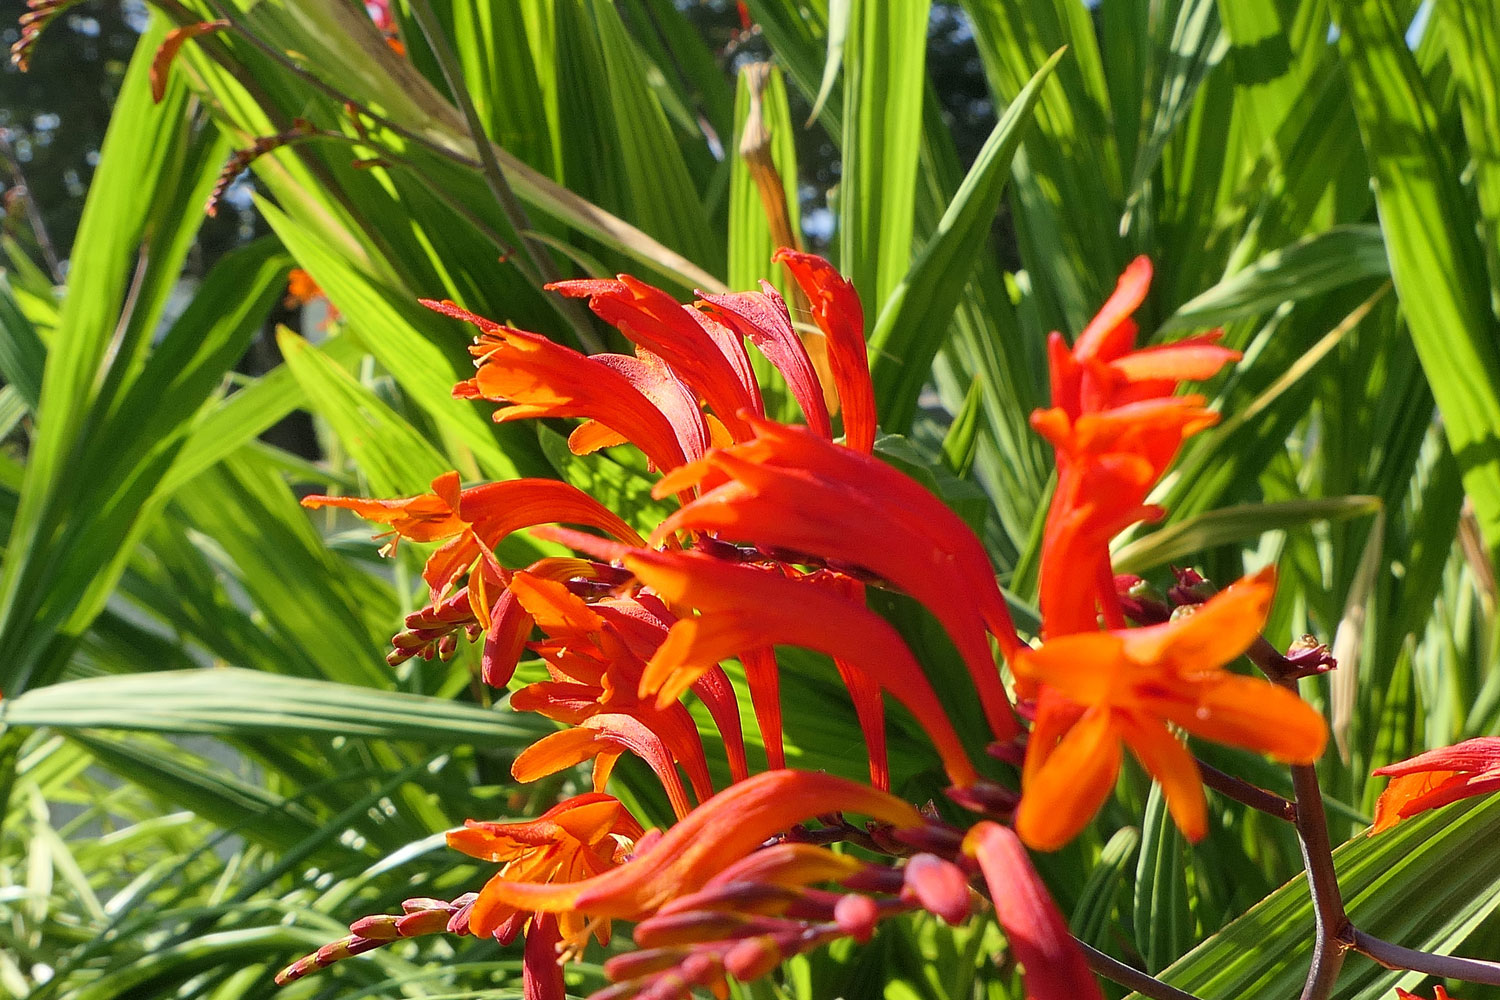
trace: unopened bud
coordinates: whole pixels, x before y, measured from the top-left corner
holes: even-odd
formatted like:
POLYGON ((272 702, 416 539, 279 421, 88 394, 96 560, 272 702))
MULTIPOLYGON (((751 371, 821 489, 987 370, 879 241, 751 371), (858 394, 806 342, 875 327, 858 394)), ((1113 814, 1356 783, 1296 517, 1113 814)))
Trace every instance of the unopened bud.
POLYGON ((1328 672, 1336 668, 1338 664, 1329 647, 1312 635, 1304 635, 1289 646, 1286 653, 1281 676, 1292 678, 1312 676, 1328 672))
POLYGON ((1114 577, 1114 585, 1123 613, 1139 625, 1151 625, 1166 622, 1171 610, 1164 597, 1146 579, 1130 574, 1119 574, 1114 577))
POLYGON ((775 969, 782 962, 782 953, 776 941, 770 935, 741 940, 726 952, 723 959, 724 967, 741 982, 750 982, 760 979, 775 969))
POLYGON ((970 888, 965 873, 954 864, 931 854, 917 854, 908 861, 905 870, 905 884, 919 904, 951 925, 956 925, 966 919, 970 911, 970 888))
POLYGON ((1168 590, 1167 597, 1172 604, 1178 606, 1199 604, 1207 600, 1214 592, 1213 586, 1196 569, 1171 567, 1176 579, 1176 584, 1168 590))
POLYGON ((872 937, 880 916, 879 906, 874 900, 866 896, 854 894, 849 894, 840 898, 834 909, 834 921, 840 929, 861 944, 867 943, 872 937))

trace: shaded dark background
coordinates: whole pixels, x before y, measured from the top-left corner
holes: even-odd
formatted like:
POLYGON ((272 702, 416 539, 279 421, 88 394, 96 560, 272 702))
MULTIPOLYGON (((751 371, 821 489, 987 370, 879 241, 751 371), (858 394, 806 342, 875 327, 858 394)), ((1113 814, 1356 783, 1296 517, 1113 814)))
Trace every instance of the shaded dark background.
MULTIPOLYGON (((86 0, 63 13, 34 48, 30 72, 22 74, 7 58, 0 69, 0 225, 38 265, 61 264, 62 278, 83 202, 125 68, 148 15, 144 0, 86 0)), ((968 23, 955 3, 936 3, 930 23, 928 68, 964 163, 971 161, 996 120, 968 23)), ((828 190, 838 182, 837 151, 819 129, 799 133, 804 211, 814 245, 825 243, 831 220, 822 212, 828 190)), ((198 275, 226 250, 262 231, 243 199, 225 206, 216 218, 206 220, 189 270, 198 275)), ((733 0, 678 0, 678 5, 713 45, 739 34, 739 16, 733 0)), ((0 0, 0 38, 7 50, 19 38, 18 19, 26 8, 24 0, 0 0)), ((762 46, 752 39, 737 55, 755 55, 762 46)))

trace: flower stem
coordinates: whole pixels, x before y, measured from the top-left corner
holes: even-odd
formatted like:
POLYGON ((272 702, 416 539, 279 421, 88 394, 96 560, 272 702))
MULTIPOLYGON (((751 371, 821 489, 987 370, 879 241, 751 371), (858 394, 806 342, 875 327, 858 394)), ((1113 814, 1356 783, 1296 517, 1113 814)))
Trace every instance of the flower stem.
POLYGON ((1204 784, 1229 798, 1274 817, 1295 823, 1297 815, 1296 804, 1285 798, 1218 769, 1200 760, 1196 760, 1204 784))
POLYGON ((1408 948, 1385 941, 1352 927, 1347 937, 1349 946, 1387 968, 1419 972, 1438 977, 1458 979, 1477 984, 1500 985, 1500 963, 1454 956, 1437 955, 1408 948))
MULTIPOLYGON (((1300 1000, 1325 1000, 1331 993, 1349 948, 1347 937, 1351 929, 1337 881, 1321 791, 1315 765, 1293 765, 1291 769, 1295 801, 1295 822, 1314 909, 1315 929, 1312 961, 1300 1000)), ((1287 660, 1263 637, 1258 637, 1246 654, 1272 681, 1296 695, 1298 691, 1297 679, 1286 669, 1287 660)))
POLYGON ((1097 974, 1153 1000, 1199 1000, 1194 995, 1162 982, 1150 975, 1115 959, 1082 941, 1078 942, 1090 967, 1097 974))

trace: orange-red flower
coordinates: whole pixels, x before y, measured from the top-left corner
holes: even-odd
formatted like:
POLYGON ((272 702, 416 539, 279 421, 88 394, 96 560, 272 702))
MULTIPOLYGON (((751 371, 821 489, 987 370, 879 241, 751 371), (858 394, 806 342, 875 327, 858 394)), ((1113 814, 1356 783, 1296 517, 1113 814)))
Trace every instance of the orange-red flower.
MULTIPOLYGON (((1407 991, 1397 986, 1396 991, 1398 1000, 1427 1000, 1419 994, 1407 991)), ((1443 985, 1437 983, 1434 987, 1434 1000, 1457 1000, 1457 998, 1451 998, 1443 985)))
POLYGON ((675 530, 712 531, 719 537, 860 568, 894 584, 928 607, 942 622, 967 665, 996 739, 1010 739, 1019 732, 985 635, 986 625, 1008 656, 1020 646, 987 556, 979 540, 954 512, 914 480, 875 458, 829 443, 804 430, 754 420, 755 439, 711 452, 665 478, 656 487, 658 494, 724 480, 663 521, 651 537, 658 542, 675 530))
POLYGON ((1285 762, 1309 764, 1321 755, 1328 731, 1321 715, 1293 693, 1265 681, 1221 669, 1248 648, 1265 622, 1274 590, 1274 576, 1269 569, 1225 589, 1185 617, 1158 626, 1071 634, 1050 639, 1034 650, 1023 650, 1012 664, 1018 674, 1043 686, 1023 772, 1023 795, 1016 819, 1017 831, 1030 846, 1051 851, 1063 845, 1087 824, 1114 786, 1125 746, 1161 782, 1172 816, 1189 840, 1199 840, 1207 831, 1206 805, 1197 764, 1166 724, 1170 723, 1201 737, 1263 752, 1285 762))
POLYGON ((1102 992, 1066 922, 1012 829, 984 820, 966 834, 962 852, 976 862, 985 879, 1010 948, 1022 969, 1027 1000, 1102 1000, 1102 992))
POLYGON ((1379 833, 1416 814, 1466 798, 1500 791, 1500 737, 1483 737, 1427 752, 1406 760, 1377 769, 1374 774, 1393 778, 1377 801, 1375 819, 1371 834, 1379 833))
POLYGON ((695 309, 680 303, 667 293, 625 274, 615 279, 586 279, 556 282, 546 287, 571 297, 587 297, 591 309, 642 349, 662 358, 697 397, 702 399, 737 439, 747 430, 740 412, 763 413, 761 397, 745 348, 738 335, 719 324, 709 322, 695 309))
POLYGON ((827 354, 842 411, 846 445, 853 450, 867 454, 872 450, 876 431, 876 409, 865 344, 863 310, 853 285, 824 258, 782 247, 772 258, 787 267, 809 301, 814 321, 826 338, 827 354))
POLYGON ((908 803, 862 784, 818 772, 778 770, 755 775, 718 793, 645 847, 638 844, 633 858, 618 867, 579 881, 540 883, 505 879, 492 880, 486 889, 494 903, 518 910, 634 919, 654 912, 671 899, 700 890, 719 872, 761 846, 767 838, 815 816, 836 812, 861 813, 900 829, 914 829, 926 825, 920 813, 908 803))
MULTIPOLYGON (((542 884, 571 883, 597 876, 622 864, 642 834, 642 827, 615 797, 594 791, 565 800, 531 821, 512 823, 468 821, 464 828, 448 833, 449 846, 473 857, 503 865, 479 893, 468 916, 468 930, 481 937, 504 933, 509 940, 533 914, 504 902, 502 886, 509 882, 542 884)), ((592 922, 580 912, 558 911, 559 930, 564 941, 581 942, 591 931, 602 944, 609 940, 609 921, 592 922)))
MULTIPOLYGON (((707 437, 698 413, 691 422, 674 423, 642 388, 643 384, 662 399, 674 390, 658 370, 643 360, 640 367, 607 360, 618 356, 589 357, 536 334, 505 327, 446 302, 422 301, 433 310, 475 324, 481 332, 470 352, 476 357, 476 376, 455 386, 454 396, 510 403, 495 412, 496 422, 536 417, 584 417, 601 425, 638 447, 656 467, 665 471, 682 463, 707 437)), ((602 443, 587 433, 578 448, 584 452, 602 443)))
POLYGON ((971 785, 978 777, 938 697, 898 633, 885 620, 833 589, 766 569, 729 563, 695 551, 663 553, 642 550, 624 555, 625 565, 643 582, 670 603, 695 607, 701 614, 677 621, 640 678, 642 693, 655 693, 659 704, 671 703, 706 669, 745 650, 780 644, 806 647, 839 659, 880 685, 911 711, 932 739, 952 780, 959 786, 971 785))
POLYGON ((448 539, 429 559, 422 574, 435 599, 485 553, 491 553, 507 536, 521 529, 547 523, 571 523, 597 528, 624 542, 641 545, 643 540, 628 524, 591 497, 567 483, 543 479, 524 479, 487 484, 460 491, 457 472, 446 473, 432 481, 433 492, 397 501, 314 495, 303 498, 302 504, 310 508, 333 507, 348 509, 367 519, 391 525, 393 534, 421 542, 448 539))
MULTIPOLYGON (((657 601, 652 609, 633 599, 613 599, 590 605, 560 583, 518 570, 511 579, 509 591, 548 638, 533 646, 541 655, 552 679, 524 687, 510 698, 513 709, 535 712, 576 728, 549 735, 519 754, 511 771, 518 781, 529 781, 591 759, 596 761, 595 788, 601 791, 615 759, 625 750, 641 756, 657 773, 679 817, 692 808, 675 767, 682 765, 700 802, 713 794, 703 742, 688 710, 675 699, 642 698, 638 693, 647 657, 663 642, 672 616, 657 601)), ((743 778, 746 772, 737 706, 723 672, 714 665, 691 685, 704 700, 718 723, 735 778, 743 778)))
POLYGON ((1058 480, 1045 528, 1039 587, 1044 637, 1094 630, 1097 610, 1103 612, 1108 627, 1123 627, 1124 621, 1113 586, 1108 546, 1111 539, 1130 524, 1160 517, 1160 509, 1145 505, 1146 498, 1188 437, 1218 422, 1202 396, 1173 396, 1182 381, 1209 378, 1239 353, 1216 345, 1217 332, 1133 352, 1137 326, 1131 315, 1144 299, 1152 274, 1148 258, 1139 257, 1128 266, 1114 293, 1069 349, 1057 332, 1048 342, 1053 407, 1032 413, 1032 426, 1056 448, 1058 480))

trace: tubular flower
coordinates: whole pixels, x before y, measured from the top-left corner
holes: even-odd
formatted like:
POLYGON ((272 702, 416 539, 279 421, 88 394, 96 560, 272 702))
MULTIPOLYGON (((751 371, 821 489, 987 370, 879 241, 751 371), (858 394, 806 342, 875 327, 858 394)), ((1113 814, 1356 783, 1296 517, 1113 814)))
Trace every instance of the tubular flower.
POLYGON ((987 820, 975 825, 964 838, 963 855, 973 859, 983 874, 996 907, 997 916, 1023 972, 1027 1000, 1102 1000, 1102 993, 1077 942, 1071 937, 1067 922, 1051 898, 1014 831, 987 820))
POLYGON ((487 887, 494 899, 521 910, 555 913, 577 912, 596 917, 639 918, 650 914, 674 898, 700 890, 725 867, 746 857, 768 838, 815 816, 844 811, 861 813, 899 829, 921 829, 927 823, 914 807, 886 793, 824 773, 778 770, 755 775, 718 793, 646 847, 639 847, 629 863, 577 882, 541 884, 516 880, 493 880, 487 887))
POLYGON ((916 482, 878 460, 829 444, 804 431, 756 420, 754 440, 716 450, 661 481, 656 492, 670 492, 718 478, 726 480, 664 520, 651 537, 655 543, 677 530, 712 531, 719 537, 802 554, 867 571, 896 585, 931 609, 947 629, 968 666, 996 739, 1009 739, 1019 732, 984 633, 987 625, 1009 656, 1020 646, 987 557, 979 541, 957 515, 916 482))
POLYGON ((814 321, 826 338, 827 354, 843 415, 846 445, 853 450, 868 454, 872 451, 876 429, 876 408, 864 337, 864 315, 855 287, 824 258, 782 247, 772 259, 784 264, 809 300, 814 321))
MULTIPOLYGON (((532 913, 506 904, 500 888, 508 882, 567 883, 594 877, 623 864, 643 832, 641 826, 617 799, 598 792, 575 796, 551 808, 535 820, 519 823, 467 822, 464 828, 448 833, 448 846, 478 859, 503 865, 476 897, 468 913, 468 931, 480 937, 504 933, 513 938, 532 913)), ((558 928, 563 941, 579 943, 592 932, 602 944, 608 941, 610 927, 608 921, 592 923, 577 911, 557 914, 558 928)))
MULTIPOLYGON (((690 714, 677 700, 642 699, 637 693, 645 665, 621 631, 622 627, 636 631, 635 649, 654 649, 667 634, 667 624, 654 616, 667 613, 663 607, 650 608, 631 600, 589 605, 562 584, 519 571, 511 579, 510 592, 548 638, 537 645, 552 679, 520 689, 511 698, 512 707, 582 728, 551 735, 526 750, 516 759, 512 772, 518 780, 531 780, 603 754, 617 756, 622 749, 638 752, 658 772, 680 816, 691 809, 674 767, 683 766, 700 801, 713 794, 703 744, 690 714)), ((722 736, 734 772, 741 778, 746 772, 738 712, 726 679, 716 665, 693 685, 723 729, 722 736)), ((601 771, 596 770, 596 788, 608 774, 609 758, 601 771)))
POLYGON ((1110 540, 1131 523, 1158 518, 1161 510, 1145 505, 1146 498, 1189 436, 1217 423, 1217 414, 1205 407, 1203 396, 1174 396, 1181 381, 1207 379, 1240 354, 1217 345, 1218 331, 1169 344, 1132 351, 1137 330, 1133 314, 1144 300, 1152 274, 1149 260, 1140 256, 1127 267, 1114 293, 1069 349, 1059 334, 1053 333, 1048 346, 1053 408, 1033 412, 1031 425, 1057 449, 1058 482, 1045 526, 1039 592, 1044 637, 1095 629, 1095 607, 1101 608, 1110 627, 1124 626, 1123 616, 1113 587, 1108 548, 1110 540))
POLYGON ((541 524, 563 522, 598 528, 627 543, 642 544, 642 539, 625 521, 573 485, 553 480, 525 479, 486 484, 460 491, 457 473, 449 472, 432 481, 433 492, 402 500, 374 500, 316 495, 303 498, 302 505, 315 509, 328 506, 350 509, 364 518, 391 525, 393 534, 416 541, 448 540, 428 560, 423 573, 435 599, 487 551, 491 552, 514 531, 541 524))
POLYGON ((586 355, 440 302, 427 306, 477 326, 474 373, 453 394, 498 403, 496 421, 543 417, 579 420, 568 441, 574 454, 632 444, 661 477, 652 493, 681 505, 645 538, 624 520, 570 485, 533 479, 462 489, 456 472, 434 479, 431 492, 395 501, 309 496, 306 505, 348 508, 413 541, 439 543, 422 571, 432 603, 407 618, 390 660, 456 653, 458 633, 485 638, 478 675, 496 687, 511 686, 523 655, 535 655, 508 702, 562 726, 516 756, 511 774, 524 782, 592 761, 592 788, 526 823, 471 822, 449 835, 449 846, 500 867, 479 891, 450 901, 411 900, 406 916, 374 916, 283 974, 287 980, 394 939, 444 930, 512 941, 525 932, 526 996, 546 1000, 564 995, 557 955, 608 937, 611 919, 634 920, 637 951, 609 959, 604 999, 683 997, 698 987, 726 997, 729 979, 754 980, 787 958, 845 936, 866 942, 881 919, 921 909, 957 924, 979 909, 986 887, 1023 968, 1029 997, 1098 997, 1098 988, 1019 844, 1056 848, 1081 829, 1111 790, 1127 747, 1163 785, 1174 818, 1192 839, 1206 830, 1206 805, 1196 766, 1171 727, 1302 763, 1319 756, 1326 736, 1322 718, 1286 690, 1224 670, 1256 637, 1272 597, 1269 572, 1244 581, 1173 621, 1163 601, 1151 626, 1126 629, 1108 546, 1120 529, 1159 512, 1145 501, 1187 437, 1216 420, 1201 397, 1175 395, 1181 380, 1209 377, 1235 355, 1204 335, 1161 348, 1131 349, 1151 267, 1139 259, 1070 350, 1056 335, 1049 346, 1054 405, 1032 421, 1058 451, 1058 484, 1045 526, 1040 579, 1043 643, 1033 650, 1018 639, 986 550, 967 525, 924 486, 873 456, 877 416, 855 290, 823 259, 785 249, 777 254, 807 297, 818 333, 801 334, 774 289, 702 296, 687 306, 633 277, 556 283, 552 290, 582 299, 634 345, 634 353, 586 355), (776 645, 804 647, 830 656, 850 695, 871 760, 869 784, 785 767, 776 645), (963 835, 888 793, 884 694, 900 703, 929 737, 959 807, 1015 823, 1017 833, 987 821, 963 835), (869 586, 896 588, 931 610, 966 666, 973 691, 938 691, 900 633, 865 604, 869 586), (623 754, 637 755, 659 778, 677 821, 648 832, 604 789, 623 754), (949 714, 954 698, 977 697, 1001 757, 1022 764, 1022 796, 981 776, 949 714), (746 344, 779 369, 806 416, 806 429, 767 421, 746 344), (739 658, 770 770, 750 773, 736 692, 720 661, 739 658), (510 533, 527 528, 578 553, 507 568, 496 551, 510 533), (1019 723, 990 642, 1006 659, 1032 729, 1022 761, 1019 723), (883 865, 826 849, 842 839, 889 858, 883 865), (722 744, 731 783, 716 790, 708 761, 722 744), (696 717, 682 701, 691 692, 707 712, 696 717), (870 817, 863 827, 844 821, 843 811, 870 817))
POLYGON ((1484 737, 1429 751, 1412 758, 1377 769, 1373 774, 1388 776, 1392 779, 1377 801, 1374 824, 1369 834, 1379 833, 1414 815, 1466 798, 1500 791, 1500 737, 1484 737))
POLYGON ((808 647, 844 661, 887 690, 914 714, 932 737, 951 779, 959 786, 971 785, 978 778, 937 696, 897 632, 879 616, 835 591, 755 567, 730 564, 698 552, 640 552, 626 555, 624 561, 635 575, 668 601, 696 607, 702 614, 677 621, 640 678, 642 694, 656 694, 659 704, 670 703, 707 668, 746 649, 782 644, 808 647))
POLYGON ((1125 745, 1161 784, 1174 820, 1191 841, 1207 832, 1206 806, 1198 766, 1166 724, 1171 723, 1203 738, 1264 752, 1284 762, 1308 764, 1320 757, 1327 737, 1323 716, 1289 690, 1221 669, 1248 648, 1264 624, 1274 589, 1274 576, 1268 569, 1224 590, 1188 615, 1158 626, 1073 634, 1049 640, 1036 649, 1020 653, 1013 665, 1018 675, 1044 685, 1023 771, 1023 795, 1016 819, 1017 833, 1032 847, 1051 851, 1063 845, 1085 826, 1113 788, 1125 745))
POLYGON ((588 298, 590 309, 640 347, 663 359, 698 398, 702 398, 737 438, 745 429, 740 411, 763 412, 759 390, 741 339, 719 324, 707 322, 695 309, 681 304, 661 290, 623 274, 616 280, 587 279, 557 282, 546 287, 568 296, 588 298))

